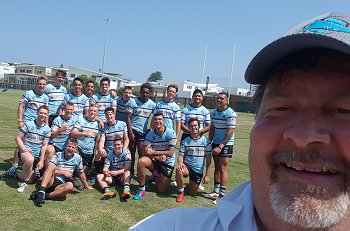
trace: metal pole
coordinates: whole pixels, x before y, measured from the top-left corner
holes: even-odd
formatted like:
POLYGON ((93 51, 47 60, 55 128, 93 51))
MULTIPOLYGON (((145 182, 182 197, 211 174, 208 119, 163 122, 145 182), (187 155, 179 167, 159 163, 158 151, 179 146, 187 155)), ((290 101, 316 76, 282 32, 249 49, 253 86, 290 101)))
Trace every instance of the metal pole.
POLYGON ((230 99, 231 88, 233 76, 233 68, 235 59, 235 55, 236 43, 234 46, 232 61, 231 70, 230 80, 229 93, 229 98, 227 99, 230 99))
POLYGON ((104 71, 104 64, 105 58, 106 42, 107 31, 107 27, 109 20, 108 16, 107 18, 103 19, 106 21, 105 28, 104 43, 103 52, 102 67, 101 71, 102 73, 102 77, 103 79, 104 71))
POLYGON ((201 83, 203 84, 204 82, 205 74, 206 62, 207 48, 207 44, 205 48, 204 60, 202 74, 202 79, 201 83))

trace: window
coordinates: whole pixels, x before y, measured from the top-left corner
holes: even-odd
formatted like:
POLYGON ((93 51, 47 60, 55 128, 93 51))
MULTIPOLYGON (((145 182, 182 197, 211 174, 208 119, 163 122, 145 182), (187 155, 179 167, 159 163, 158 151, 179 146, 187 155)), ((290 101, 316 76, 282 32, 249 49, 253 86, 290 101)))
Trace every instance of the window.
POLYGON ((26 70, 26 73, 32 73, 32 70, 26 70))
POLYGON ((192 89, 192 86, 187 85, 187 89, 192 89))
POLYGON ((42 74, 42 72, 43 71, 39 70, 38 69, 37 74, 42 74))
POLYGON ((75 78, 75 74, 70 74, 70 77, 75 78))

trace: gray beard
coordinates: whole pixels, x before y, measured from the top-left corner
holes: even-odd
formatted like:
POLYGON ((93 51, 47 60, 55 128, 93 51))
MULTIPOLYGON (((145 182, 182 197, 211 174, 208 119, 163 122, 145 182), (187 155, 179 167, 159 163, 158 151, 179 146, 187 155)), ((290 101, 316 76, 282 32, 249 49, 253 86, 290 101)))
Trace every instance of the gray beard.
POLYGON ((277 183, 270 185, 269 198, 272 207, 275 213, 280 219, 289 224, 305 229, 322 229, 329 228, 337 224, 346 216, 350 201, 348 193, 343 192, 334 197, 328 198, 327 194, 330 189, 321 188, 314 186, 308 186, 302 191, 297 192, 298 189, 293 192, 297 193, 283 192, 277 183))

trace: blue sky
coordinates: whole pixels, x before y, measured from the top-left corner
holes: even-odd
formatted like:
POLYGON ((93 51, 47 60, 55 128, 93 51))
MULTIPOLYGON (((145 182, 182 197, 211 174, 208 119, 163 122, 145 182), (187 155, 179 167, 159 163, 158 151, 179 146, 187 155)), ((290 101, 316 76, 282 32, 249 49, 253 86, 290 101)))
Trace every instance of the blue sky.
POLYGON ((175 1, 157 0, 138 1, 100 0, 67 0, 51 1, 38 0, 26 1, 13 0, 1 2, 1 14, 2 30, 0 38, 0 62, 23 62, 56 67, 62 64, 66 67, 70 65, 98 71, 102 66, 103 49, 105 30, 107 35, 104 71, 122 74, 126 78, 140 82, 144 82, 152 72, 161 71, 165 80, 180 79, 201 82, 202 78, 205 48, 207 45, 207 54, 205 76, 210 76, 210 83, 217 83, 225 87, 230 85, 231 67, 234 47, 236 43, 232 87, 249 87, 244 80, 244 73, 249 62, 257 52, 270 42, 305 20, 330 11, 350 12, 350 1, 332 0, 257 1, 239 0, 210 1, 206 0, 179 0, 175 1), (111 19, 106 28, 104 17, 111 19))

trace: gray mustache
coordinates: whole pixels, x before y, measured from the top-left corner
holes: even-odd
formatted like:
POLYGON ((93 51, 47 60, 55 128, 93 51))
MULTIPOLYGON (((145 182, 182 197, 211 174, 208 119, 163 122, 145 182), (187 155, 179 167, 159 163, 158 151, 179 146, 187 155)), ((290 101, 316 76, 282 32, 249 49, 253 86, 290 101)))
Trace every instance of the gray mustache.
POLYGON ((315 150, 299 150, 293 149, 295 150, 280 150, 273 153, 269 161, 271 166, 279 165, 282 163, 294 162, 299 163, 310 164, 314 164, 327 167, 328 168, 333 169, 339 172, 350 174, 350 166, 349 162, 341 158, 341 155, 333 153, 323 151, 315 150))

